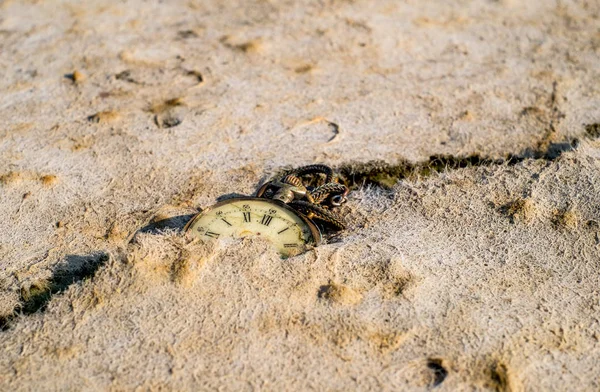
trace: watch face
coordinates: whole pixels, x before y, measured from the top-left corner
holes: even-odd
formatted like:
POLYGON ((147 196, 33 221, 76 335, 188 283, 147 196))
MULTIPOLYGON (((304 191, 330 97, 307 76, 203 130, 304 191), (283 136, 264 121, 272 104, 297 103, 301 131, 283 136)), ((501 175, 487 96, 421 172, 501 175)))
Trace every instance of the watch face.
POLYGON ((216 204, 208 208, 193 218, 186 226, 186 231, 204 240, 215 240, 219 238, 228 237, 240 238, 250 236, 254 236, 264 238, 273 244, 283 256, 291 256, 303 252, 308 245, 315 244, 321 239, 317 227, 305 217, 283 203, 272 200, 248 197, 230 199, 216 204))

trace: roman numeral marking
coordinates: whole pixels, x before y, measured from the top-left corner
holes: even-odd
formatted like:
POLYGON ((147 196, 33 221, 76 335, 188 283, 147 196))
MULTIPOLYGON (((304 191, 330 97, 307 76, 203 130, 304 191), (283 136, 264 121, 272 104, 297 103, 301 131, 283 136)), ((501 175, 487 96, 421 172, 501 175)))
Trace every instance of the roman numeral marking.
POLYGON ((208 231, 204 234, 207 236, 213 238, 217 238, 221 235, 220 234, 208 231))
POLYGON ((268 227, 271 222, 273 217, 269 215, 263 215, 262 219, 260 223, 268 227))
POLYGON ((233 225, 226 220, 227 219, 222 218, 221 220, 225 222, 227 225, 231 226, 233 225))
POLYGON ((286 228, 278 232, 277 234, 280 234, 290 229, 288 228, 290 227, 286 227, 286 228))
POLYGON ((298 246, 298 244, 295 244, 292 243, 288 244, 284 244, 284 247, 287 248, 297 248, 298 246))
POLYGON ((250 212, 243 212, 244 218, 244 222, 250 222, 250 212))

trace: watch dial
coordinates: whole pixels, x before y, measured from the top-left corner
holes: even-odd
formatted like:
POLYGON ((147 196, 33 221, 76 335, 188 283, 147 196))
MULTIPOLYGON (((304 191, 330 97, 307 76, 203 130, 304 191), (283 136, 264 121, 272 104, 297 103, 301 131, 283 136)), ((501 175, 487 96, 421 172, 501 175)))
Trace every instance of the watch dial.
POLYGON ((298 254, 305 250, 307 245, 314 243, 313 231, 307 222, 295 212, 288 207, 270 200, 257 198, 241 198, 227 200, 211 207, 199 214, 188 224, 187 232, 204 240, 214 240, 225 237, 239 238, 249 236, 261 237, 272 243, 282 255, 287 256, 298 254))

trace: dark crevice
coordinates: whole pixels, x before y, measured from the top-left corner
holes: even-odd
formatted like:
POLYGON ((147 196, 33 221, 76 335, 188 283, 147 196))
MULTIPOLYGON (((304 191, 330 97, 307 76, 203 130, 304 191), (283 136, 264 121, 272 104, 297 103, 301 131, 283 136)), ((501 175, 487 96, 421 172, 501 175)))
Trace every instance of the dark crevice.
POLYGON ((330 297, 332 289, 332 285, 328 284, 329 285, 324 285, 320 286, 317 293, 317 297, 321 299, 327 299, 330 297))
POLYGON ((130 70, 125 70, 115 75, 115 79, 119 80, 134 84, 141 84, 132 77, 131 72, 130 70))
POLYGON ((488 370, 488 374, 490 381, 488 386, 492 389, 497 392, 509 392, 511 389, 509 381, 507 368, 503 363, 495 362, 491 364, 488 370))
POLYGON ((586 124, 585 127, 586 136, 589 138, 594 139, 598 139, 600 136, 600 123, 594 123, 592 124, 586 124))
POLYGON ((497 210, 501 214, 508 217, 510 223, 513 224, 515 223, 515 218, 525 209, 526 205, 526 200, 518 199, 505 204, 500 206, 497 210))
POLYGON ((172 115, 164 115, 166 116, 159 115, 155 115, 154 118, 155 125, 159 128, 172 128, 177 126, 181 124, 182 123, 182 119, 176 116, 172 115))
MULTIPOLYGON (((578 146, 579 140, 575 138, 556 142, 557 132, 557 126, 566 115, 559 108, 559 87, 558 82, 554 80, 546 105, 550 112, 547 121, 542 137, 531 147, 524 150, 518 154, 511 154, 501 158, 493 158, 475 154, 465 156, 443 155, 433 155, 427 160, 415 163, 403 160, 393 165, 381 161, 344 165, 338 168, 341 182, 352 188, 368 185, 373 185, 388 189, 392 187, 399 181, 406 178, 426 177, 432 174, 441 172, 469 167, 504 165, 514 165, 528 159, 540 159, 548 161, 556 160, 565 152, 571 151, 578 146)), ((600 123, 585 124, 582 138, 593 139, 600 139, 600 123)), ((537 107, 527 107, 522 110, 522 115, 535 115, 543 112, 537 107)))
POLYGON ((440 385, 444 381, 448 374, 448 372, 442 365, 442 359, 432 358, 427 360, 427 368, 431 370, 433 374, 433 381, 431 385, 433 387, 440 385))
POLYGON ((0 317, 0 330, 5 330, 9 328, 13 319, 19 315, 30 315, 39 312, 43 312, 54 295, 64 291, 71 285, 93 277, 98 269, 108 261, 108 254, 100 252, 89 255, 82 256, 78 255, 71 255, 66 257, 64 262, 57 267, 49 279, 37 282, 29 286, 21 288, 20 298, 21 302, 15 308, 11 314, 0 317))
POLYGON ((191 30, 182 30, 177 32, 177 37, 181 39, 198 38, 198 34, 195 31, 191 30))
POLYGON ((9 328, 9 324, 12 319, 14 316, 11 314, 7 315, 4 315, 0 316, 0 331, 5 331, 9 328))
POLYGON ((341 182, 353 189, 366 185, 373 185, 388 189, 392 188, 398 181, 409 178, 427 177, 435 173, 471 167, 504 165, 511 166, 529 159, 539 159, 549 161, 557 160, 564 152, 573 150, 579 143, 578 138, 561 142, 548 144, 543 150, 528 149, 517 155, 508 155, 503 158, 491 158, 476 154, 464 156, 444 155, 434 155, 424 161, 413 163, 406 160, 402 160, 395 164, 391 164, 381 161, 375 161, 343 165, 337 168, 341 182))

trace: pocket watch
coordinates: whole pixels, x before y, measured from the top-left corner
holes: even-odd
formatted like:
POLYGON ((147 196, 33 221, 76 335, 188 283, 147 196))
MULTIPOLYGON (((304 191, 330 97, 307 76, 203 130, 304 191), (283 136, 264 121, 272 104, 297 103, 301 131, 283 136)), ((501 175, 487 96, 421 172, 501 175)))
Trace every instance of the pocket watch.
POLYGON ((345 185, 338 183, 331 168, 324 165, 310 165, 286 171, 280 176, 266 183, 260 188, 255 196, 234 197, 217 203, 203 210, 192 218, 184 228, 185 232, 206 241, 216 240, 226 237, 240 238, 252 236, 264 238, 274 246, 284 258, 301 253, 310 247, 318 245, 323 239, 323 235, 333 231, 343 230, 345 226, 344 220, 333 211, 347 200, 348 189, 345 185))

